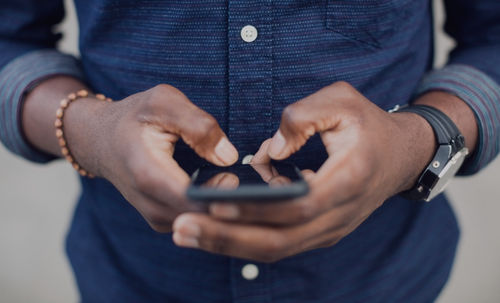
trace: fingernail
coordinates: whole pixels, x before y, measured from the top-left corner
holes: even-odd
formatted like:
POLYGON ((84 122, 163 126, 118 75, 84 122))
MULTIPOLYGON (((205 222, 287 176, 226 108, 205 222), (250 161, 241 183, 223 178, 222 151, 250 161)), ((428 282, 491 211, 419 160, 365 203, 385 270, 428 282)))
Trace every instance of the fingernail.
POLYGON ((199 248, 199 242, 197 238, 190 237, 179 233, 180 232, 175 232, 173 235, 173 240, 176 245, 184 247, 195 248, 199 248))
POLYGON ((209 210, 210 208, 210 213, 216 217, 224 219, 228 219, 233 220, 238 218, 240 214, 240 211, 238 207, 234 205, 230 204, 211 204, 209 210))
POLYGON ((273 158, 279 158, 280 156, 284 151, 286 144, 285 138, 283 136, 279 130, 278 130, 274 136, 273 137, 270 144, 268 154, 273 158))
POLYGON ((228 139, 224 137, 218 143, 215 148, 215 153, 219 159, 221 161, 225 164, 228 165, 233 163, 237 161, 238 155, 238 153, 234 146, 230 143, 228 139))

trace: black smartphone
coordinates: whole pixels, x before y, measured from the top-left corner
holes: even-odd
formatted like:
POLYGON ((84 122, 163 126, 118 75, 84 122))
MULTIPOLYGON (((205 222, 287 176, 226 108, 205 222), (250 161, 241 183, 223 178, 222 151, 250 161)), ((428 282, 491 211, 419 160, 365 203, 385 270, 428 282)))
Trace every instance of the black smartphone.
POLYGON ((307 194, 309 190, 308 184, 304 179, 299 169, 292 163, 272 161, 271 163, 265 164, 239 164, 228 167, 219 167, 212 165, 208 165, 201 167, 193 173, 191 183, 187 190, 187 197, 193 200, 209 202, 212 201, 245 201, 252 202, 285 200, 302 196, 307 194))

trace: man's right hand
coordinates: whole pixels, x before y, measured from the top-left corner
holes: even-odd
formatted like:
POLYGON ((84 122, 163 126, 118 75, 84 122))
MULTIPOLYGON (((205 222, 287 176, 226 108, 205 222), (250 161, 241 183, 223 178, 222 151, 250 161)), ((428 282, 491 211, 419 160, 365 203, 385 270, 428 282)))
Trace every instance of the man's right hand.
MULTIPOLYGON (((90 98, 74 101, 64 114, 64 131, 71 152, 78 163, 92 174, 108 179, 140 213, 154 230, 160 232, 169 232, 174 219, 182 212, 196 210, 194 205, 184 197, 190 178, 173 158, 175 143, 181 138, 201 157, 216 165, 227 166, 236 162, 238 158, 237 151, 224 134, 214 117, 196 106, 180 90, 168 85, 159 85, 151 89, 130 96, 119 102, 107 103, 90 98)), ((44 90, 49 90, 51 83, 42 84, 40 89, 31 96, 24 117, 28 119, 40 112, 35 110, 37 105, 44 96, 44 90)), ((28 138, 34 138, 35 144, 41 138, 31 120, 26 120, 28 127, 28 138)), ((59 148, 52 143, 41 147, 53 153, 59 148)), ((55 109, 51 118, 48 113, 46 119, 55 119, 55 109)), ((63 83, 54 81, 53 85, 63 83)), ((50 131, 53 136, 53 125, 50 131)), ((50 137, 50 142, 56 142, 50 137)))

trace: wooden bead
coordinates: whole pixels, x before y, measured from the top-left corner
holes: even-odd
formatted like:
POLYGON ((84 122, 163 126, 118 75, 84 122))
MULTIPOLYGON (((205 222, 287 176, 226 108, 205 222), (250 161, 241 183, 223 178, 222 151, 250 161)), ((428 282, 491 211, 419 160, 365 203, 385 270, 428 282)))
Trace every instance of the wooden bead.
POLYGON ((62 127, 62 120, 59 118, 57 118, 54 124, 56 128, 58 128, 62 127))
POLYGON ((56 116, 58 119, 62 119, 64 112, 62 108, 59 108, 56 112, 56 116))
POLYGON ((62 129, 58 128, 57 130, 56 128, 56 136, 58 139, 63 138, 63 133, 62 129))
POLYGON ((106 98, 103 94, 96 94, 95 97, 100 100, 104 101, 106 98))
POLYGON ((88 96, 89 94, 87 90, 81 90, 79 91, 75 94, 79 97, 82 97, 83 98, 88 96))
POLYGON ((58 141, 60 147, 65 147, 66 145, 67 144, 65 139, 63 138, 59 138, 58 141))
POLYGON ((73 168, 77 171, 79 171, 80 167, 78 163, 74 162, 73 163, 73 168))
POLYGON ((83 170, 85 169, 81 169, 78 171, 80 175, 84 177, 88 175, 87 171, 83 170))
POLYGON ((69 100, 65 99, 61 100, 61 101, 60 105, 63 110, 67 108, 69 104, 69 100))
POLYGON ((67 155, 65 158, 67 161, 68 162, 71 164, 75 161, 74 160, 71 155, 67 155))
POLYGON ((69 151, 67 147, 62 147, 61 150, 61 152, 63 156, 67 156, 69 155, 69 151))
POLYGON ((78 96, 74 93, 70 93, 72 94, 69 94, 67 98, 70 100, 68 101, 74 101, 77 97, 78 96))
POLYGON ((112 102, 112 99, 110 98, 106 98, 106 100, 104 101, 111 102, 112 102))

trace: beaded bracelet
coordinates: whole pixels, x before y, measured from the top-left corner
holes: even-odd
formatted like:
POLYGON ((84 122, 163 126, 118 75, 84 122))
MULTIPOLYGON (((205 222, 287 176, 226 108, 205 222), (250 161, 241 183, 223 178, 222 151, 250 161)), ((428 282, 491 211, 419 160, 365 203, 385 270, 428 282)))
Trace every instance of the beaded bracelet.
MULTIPOLYGON (((81 90, 77 92, 70 94, 60 102, 60 106, 56 112, 56 119, 54 125, 56 129, 55 133, 59 144, 61 148, 61 153, 65 158, 81 176, 92 178, 95 176, 90 173, 78 164, 74 157, 71 153, 68 146, 67 141, 64 135, 63 124, 63 119, 65 111, 73 101, 87 97, 91 94, 86 90, 81 90)), ((102 101, 111 102, 112 100, 108 98, 101 94, 96 94, 95 98, 102 101)))

